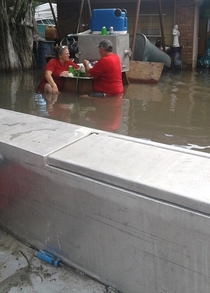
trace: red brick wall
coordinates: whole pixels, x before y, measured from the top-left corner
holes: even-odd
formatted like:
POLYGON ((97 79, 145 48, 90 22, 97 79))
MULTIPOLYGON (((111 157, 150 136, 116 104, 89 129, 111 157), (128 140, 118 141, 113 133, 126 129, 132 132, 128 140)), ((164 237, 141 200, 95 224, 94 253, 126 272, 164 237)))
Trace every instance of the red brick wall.
POLYGON ((179 41, 181 46, 183 47, 181 55, 183 60, 187 65, 191 66, 192 64, 193 44, 194 21, 195 6, 193 0, 177 0, 176 12, 175 19, 176 24, 178 24, 180 35, 179 41))

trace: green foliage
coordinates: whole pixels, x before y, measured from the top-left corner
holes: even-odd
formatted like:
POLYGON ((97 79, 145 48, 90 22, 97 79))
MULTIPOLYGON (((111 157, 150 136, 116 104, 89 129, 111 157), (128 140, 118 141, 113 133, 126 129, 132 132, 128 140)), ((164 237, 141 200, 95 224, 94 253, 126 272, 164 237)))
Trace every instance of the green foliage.
MULTIPOLYGON (((37 1, 33 1, 32 5, 33 9, 34 9, 38 6, 42 4, 43 4, 43 2, 37 1)), ((48 2, 47 0, 46 2, 48 2)))
POLYGON ((20 23, 22 19, 23 20, 24 19, 27 11, 28 5, 27 1, 25 1, 23 0, 19 8, 19 10, 15 18, 16 23, 20 23))
POLYGON ((82 72, 79 70, 74 70, 73 73, 74 76, 79 77, 87 77, 86 73, 82 72))

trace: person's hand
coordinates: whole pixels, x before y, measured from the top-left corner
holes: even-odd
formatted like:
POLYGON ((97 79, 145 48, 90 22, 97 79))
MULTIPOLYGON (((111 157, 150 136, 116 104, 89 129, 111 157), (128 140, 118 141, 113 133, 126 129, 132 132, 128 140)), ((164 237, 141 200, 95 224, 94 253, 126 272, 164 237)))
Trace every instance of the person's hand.
POLYGON ((88 67, 89 65, 89 61, 85 59, 84 59, 83 63, 85 67, 88 67))
POLYGON ((52 87, 52 94, 57 94, 59 92, 58 88, 56 84, 55 83, 52 87))
POLYGON ((70 73, 68 71, 64 71, 60 73, 60 77, 68 77, 68 73, 70 73))

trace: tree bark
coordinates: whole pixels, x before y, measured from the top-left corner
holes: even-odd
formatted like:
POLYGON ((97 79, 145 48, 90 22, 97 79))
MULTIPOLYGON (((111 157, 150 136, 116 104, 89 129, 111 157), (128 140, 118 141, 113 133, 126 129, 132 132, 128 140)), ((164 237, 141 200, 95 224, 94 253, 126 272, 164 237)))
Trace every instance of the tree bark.
POLYGON ((19 70, 32 69, 33 67, 33 46, 34 24, 34 19, 32 5, 33 0, 0 0, 0 38, 1 42, 0 51, 0 72, 11 72, 19 70))

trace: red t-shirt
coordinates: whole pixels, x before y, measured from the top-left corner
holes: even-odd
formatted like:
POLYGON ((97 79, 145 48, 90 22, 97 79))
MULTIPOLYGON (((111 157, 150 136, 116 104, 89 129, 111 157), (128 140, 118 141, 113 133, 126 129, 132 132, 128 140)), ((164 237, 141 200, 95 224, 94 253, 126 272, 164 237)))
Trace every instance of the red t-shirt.
POLYGON ((116 95, 121 94, 123 93, 123 89, 122 76, 120 59, 118 55, 116 54, 110 54, 108 55, 103 57, 89 70, 90 76, 94 77, 93 84, 93 90, 99 92, 103 92, 108 95, 116 95))
MULTIPOLYGON (((48 71, 52 71, 52 76, 54 80, 57 85, 59 90, 62 90, 64 86, 65 79, 62 77, 60 77, 61 72, 66 71, 68 71, 69 67, 69 65, 72 65, 73 68, 78 68, 77 64, 70 60, 67 61, 63 64, 60 63, 58 59, 54 58, 47 63, 44 69, 45 71, 50 70, 48 71)), ((38 90, 41 91, 45 90, 44 89, 44 87, 47 82, 47 81, 44 75, 42 77, 38 86, 38 90)))

